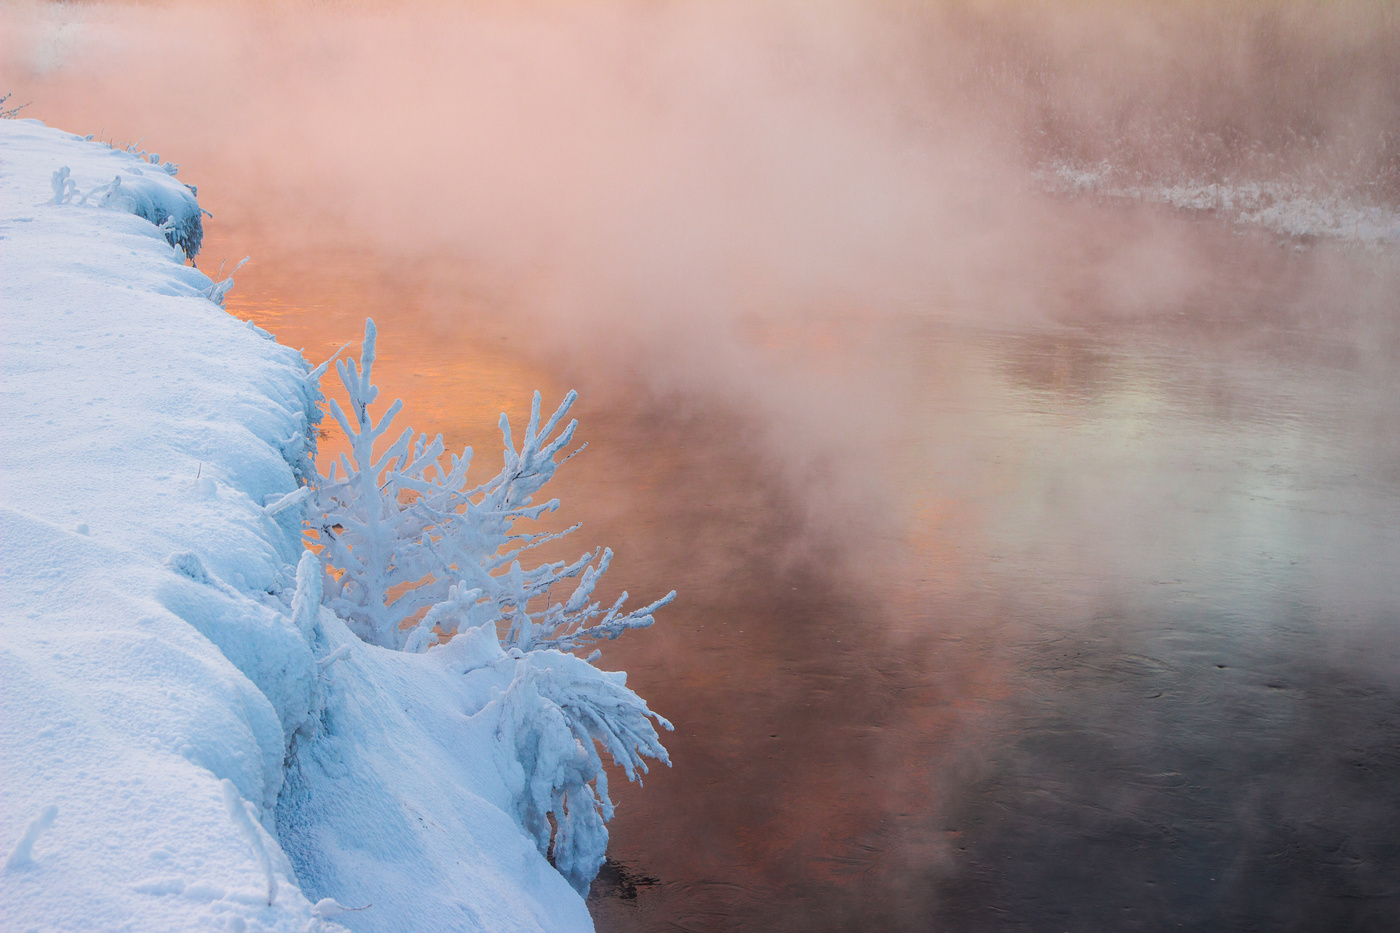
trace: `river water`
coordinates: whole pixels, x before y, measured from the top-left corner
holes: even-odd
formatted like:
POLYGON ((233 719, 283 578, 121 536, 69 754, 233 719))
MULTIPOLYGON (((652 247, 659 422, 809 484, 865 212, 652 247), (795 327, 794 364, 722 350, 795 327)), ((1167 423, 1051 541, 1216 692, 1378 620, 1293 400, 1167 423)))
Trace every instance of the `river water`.
POLYGON ((747 335, 776 371, 825 371, 836 382, 878 371, 899 391, 897 429, 870 440, 839 419, 809 471, 875 477, 876 497, 839 501, 834 488, 778 468, 772 432, 740 404, 651 387, 636 374, 543 358, 504 320, 442 314, 444 299, 370 254, 266 257, 243 271, 228 307, 320 360, 377 318, 382 387, 407 401, 406 421, 495 464, 497 413, 521 418, 536 387, 552 400, 576 384, 585 451, 555 481, 564 522, 583 521, 576 550, 606 542, 618 553, 610 584, 646 599, 675 587, 681 594, 653 629, 606 646, 602 666, 628 670, 630 684, 677 727, 666 739, 675 763, 620 791, 608 859, 589 900, 599 931, 841 930, 1392 929, 1400 904, 1400 466, 1394 333, 1313 318, 1191 315, 993 326, 866 313, 768 322, 747 335))

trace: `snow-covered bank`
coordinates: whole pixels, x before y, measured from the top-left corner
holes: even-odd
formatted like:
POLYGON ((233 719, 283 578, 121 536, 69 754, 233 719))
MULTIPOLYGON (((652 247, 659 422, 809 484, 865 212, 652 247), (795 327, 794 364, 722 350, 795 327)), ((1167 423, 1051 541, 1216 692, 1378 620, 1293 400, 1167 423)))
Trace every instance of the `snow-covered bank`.
POLYGON ((3 839, 8 846, 47 806, 58 809, 53 824, 37 838, 27 864, 4 872, 6 929, 236 929, 235 917, 273 929, 304 929, 313 916, 268 828, 280 788, 285 729, 309 713, 317 669, 310 649, 281 638, 278 707, 204 633, 231 627, 280 632, 275 612, 249 594, 277 589, 279 569, 297 556, 298 529, 264 516, 259 497, 295 486, 294 472, 276 443, 303 428, 309 397, 299 356, 249 331, 203 297, 211 282, 168 244, 157 226, 127 211, 54 203, 51 179, 63 166, 84 192, 109 183, 122 172, 181 196, 180 182, 134 157, 24 121, 0 121, 0 311, 3 315, 3 560, 3 839), (223 798, 224 778, 254 807, 261 824, 242 825, 223 798), (256 846, 271 852, 280 890, 270 907, 256 846), (202 585, 165 565, 173 554, 188 574, 203 566, 211 583, 202 585))
MULTIPOLYGON (((174 228, 189 230, 189 192, 170 173, 143 159, 28 121, 0 121, 0 311, 4 344, 0 610, 3 614, 0 844, 6 848, 2 927, 15 930, 166 930, 459 929, 568 931, 592 929, 583 901, 543 857, 520 823, 521 799, 541 776, 514 767, 528 736, 508 702, 539 661, 507 657, 494 639, 468 633, 426 654, 410 655, 367 646, 310 596, 312 574, 294 572, 302 552, 299 508, 268 508, 299 486, 318 396, 300 356, 219 309, 211 282, 167 242, 174 228), (89 197, 119 176, 128 199, 89 197), (139 208, 156 203, 176 206, 161 219, 139 208)), ((583 661, 555 654, 555 668, 583 661)))

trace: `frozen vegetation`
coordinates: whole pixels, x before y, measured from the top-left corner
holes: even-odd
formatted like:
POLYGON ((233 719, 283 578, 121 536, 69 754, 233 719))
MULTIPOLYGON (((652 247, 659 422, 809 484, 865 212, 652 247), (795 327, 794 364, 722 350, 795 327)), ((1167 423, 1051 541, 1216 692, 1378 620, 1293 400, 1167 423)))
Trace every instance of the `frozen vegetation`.
POLYGON ((470 450, 444 461, 441 440, 391 430, 399 403, 377 410, 372 375, 376 334, 369 323, 359 355, 334 362, 351 404, 329 410, 351 441, 352 453, 319 475, 313 443, 321 416, 320 369, 219 308, 230 282, 215 283, 184 261, 198 252, 203 227, 195 195, 157 155, 111 148, 25 119, 0 121, 0 308, 3 318, 3 502, 0 513, 3 687, 0 927, 9 930, 591 930, 581 894, 602 861, 611 807, 603 754, 634 778, 665 756, 653 715, 620 675, 570 652, 647 624, 667 598, 635 610, 592 599, 609 552, 530 567, 531 550, 548 538, 515 528, 559 504, 533 501, 567 453, 576 425, 565 422, 573 396, 544 418, 538 397, 518 448, 506 423, 504 467, 482 483, 467 480, 470 450))

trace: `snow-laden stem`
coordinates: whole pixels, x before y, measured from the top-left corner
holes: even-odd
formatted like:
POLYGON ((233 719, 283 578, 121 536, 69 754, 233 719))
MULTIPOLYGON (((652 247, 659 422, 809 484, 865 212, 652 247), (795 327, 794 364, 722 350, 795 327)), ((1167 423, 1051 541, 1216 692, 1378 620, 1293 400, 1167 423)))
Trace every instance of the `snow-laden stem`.
POLYGON ((604 824, 614 813, 599 749, 600 745, 632 781, 647 772, 646 756, 671 765, 653 722, 670 731, 671 724, 651 711, 627 685, 624 673, 600 671, 573 655, 549 650, 529 653, 516 662, 515 675, 508 690, 494 702, 501 706, 497 740, 508 759, 516 764, 504 774, 513 791, 517 818, 544 855, 552 844, 554 864, 582 896, 604 860, 608 835, 604 824))

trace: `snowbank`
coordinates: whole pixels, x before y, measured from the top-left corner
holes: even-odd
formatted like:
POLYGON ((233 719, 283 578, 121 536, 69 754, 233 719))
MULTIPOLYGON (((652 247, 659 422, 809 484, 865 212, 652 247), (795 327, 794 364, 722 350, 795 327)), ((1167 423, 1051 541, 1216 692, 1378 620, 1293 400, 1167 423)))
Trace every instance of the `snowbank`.
POLYGON ((210 279, 182 262, 200 214, 189 190, 153 161, 22 120, 0 120, 0 315, 3 319, 0 473, 0 608, 3 717, 0 721, 0 855, 5 857, 0 927, 9 930, 389 930, 591 930, 583 900, 543 858, 519 821, 523 777, 504 745, 520 739, 507 700, 529 665, 583 663, 549 651, 523 660, 505 656, 494 638, 463 636, 427 654, 408 655, 365 645, 306 593, 314 574, 298 576, 301 512, 285 499, 305 472, 317 396, 301 356, 221 311, 210 279))

